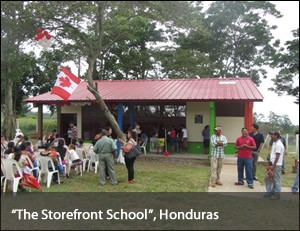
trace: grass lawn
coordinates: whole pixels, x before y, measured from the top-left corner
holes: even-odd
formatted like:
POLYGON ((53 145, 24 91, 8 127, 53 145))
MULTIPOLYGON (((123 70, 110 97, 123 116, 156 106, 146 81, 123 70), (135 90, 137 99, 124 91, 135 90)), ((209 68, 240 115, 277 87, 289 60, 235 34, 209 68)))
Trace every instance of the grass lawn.
MULTIPOLYGON (((288 155, 284 157, 285 165, 285 174, 283 174, 281 175, 282 179, 282 187, 291 187, 293 184, 296 173, 292 173, 292 168, 293 170, 294 163, 296 156, 295 154, 289 153, 288 155)), ((265 185, 264 179, 265 177, 265 168, 263 165, 259 165, 257 171, 257 175, 261 184, 264 185, 265 185)), ((268 151, 267 148, 264 148, 262 154, 261 152, 261 156, 266 162, 267 160, 268 151)))
MULTIPOLYGON (((170 161, 170 159, 150 158, 143 156, 135 161, 135 177, 136 183, 132 184, 127 184, 127 171, 126 166, 118 163, 116 166, 116 172, 119 183, 116 187, 111 185, 109 180, 106 185, 102 186, 99 185, 99 170, 97 174, 93 172, 84 172, 82 177, 80 176, 75 176, 75 172, 71 172, 71 177, 67 179, 63 179, 65 182, 60 185, 51 184, 50 188, 47 188, 45 183, 41 183, 45 192, 207 192, 210 173, 210 166, 198 162, 194 160, 182 160, 170 161)), ((36 191, 33 188, 32 191, 36 191)))

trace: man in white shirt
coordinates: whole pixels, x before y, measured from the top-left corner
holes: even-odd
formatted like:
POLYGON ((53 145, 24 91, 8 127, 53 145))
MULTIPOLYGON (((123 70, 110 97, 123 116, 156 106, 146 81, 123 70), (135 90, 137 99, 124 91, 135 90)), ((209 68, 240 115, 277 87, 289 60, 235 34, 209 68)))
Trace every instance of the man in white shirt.
POLYGON ((273 194, 271 197, 271 199, 280 199, 281 185, 281 172, 283 160, 284 152, 284 146, 280 138, 280 133, 277 131, 270 133, 273 141, 272 149, 271 150, 270 161, 272 162, 272 166, 271 168, 274 174, 273 194))
POLYGON ((183 124, 181 124, 182 138, 182 151, 185 155, 187 152, 187 147, 188 149, 187 144, 187 138, 188 140, 187 130, 183 124))

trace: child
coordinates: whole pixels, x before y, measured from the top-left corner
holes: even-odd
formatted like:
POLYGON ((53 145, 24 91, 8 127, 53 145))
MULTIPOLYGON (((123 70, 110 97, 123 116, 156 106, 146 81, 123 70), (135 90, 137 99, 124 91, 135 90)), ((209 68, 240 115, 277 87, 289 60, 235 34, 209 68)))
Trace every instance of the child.
POLYGON ((74 144, 70 144, 69 147, 69 155, 72 162, 72 167, 74 167, 78 166, 78 175, 81 175, 82 174, 81 165, 82 163, 78 155, 75 150, 75 146, 74 144))
POLYGON ((270 161, 268 161, 266 167, 265 183, 266 185, 266 194, 263 196, 267 198, 271 197, 273 188, 274 180, 274 174, 271 168, 272 166, 272 162, 270 161))

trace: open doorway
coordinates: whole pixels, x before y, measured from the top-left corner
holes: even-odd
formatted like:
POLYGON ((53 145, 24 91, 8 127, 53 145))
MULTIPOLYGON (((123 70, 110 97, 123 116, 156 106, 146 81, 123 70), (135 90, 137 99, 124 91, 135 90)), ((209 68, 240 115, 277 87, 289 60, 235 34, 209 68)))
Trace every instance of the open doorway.
POLYGON ((61 134, 60 134, 65 140, 68 146, 69 142, 68 134, 67 132, 69 128, 69 122, 72 120, 77 127, 77 114, 75 113, 69 113, 67 114, 61 114, 61 119, 60 130, 61 134))

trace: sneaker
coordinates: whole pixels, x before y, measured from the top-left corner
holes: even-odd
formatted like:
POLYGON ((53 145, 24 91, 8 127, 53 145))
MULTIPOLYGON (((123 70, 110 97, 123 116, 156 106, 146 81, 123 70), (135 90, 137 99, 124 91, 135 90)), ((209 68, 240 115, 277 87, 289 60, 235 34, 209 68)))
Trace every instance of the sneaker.
POLYGON ((136 182, 133 180, 128 181, 129 184, 132 184, 136 182))
POLYGON ((248 188, 253 189, 254 189, 253 185, 248 185, 248 188))
POLYGON ((211 185, 211 187, 216 187, 216 183, 214 182, 212 182, 211 185))
POLYGON ((256 181, 258 181, 258 178, 255 176, 252 178, 256 181))
POLYGON ((222 186, 223 185, 222 182, 218 181, 217 180, 216 185, 222 186))
POLYGON ((235 182, 235 185, 244 185, 244 183, 237 181, 239 182, 235 182))

